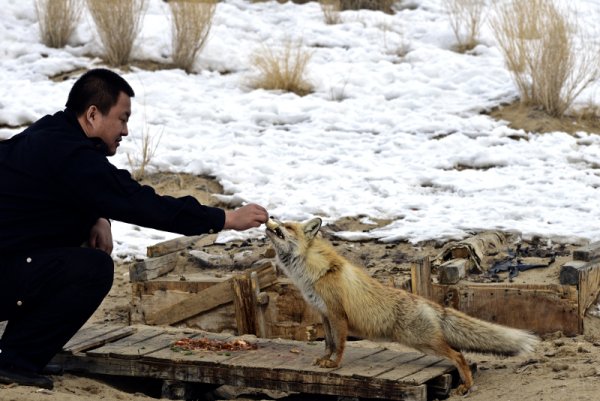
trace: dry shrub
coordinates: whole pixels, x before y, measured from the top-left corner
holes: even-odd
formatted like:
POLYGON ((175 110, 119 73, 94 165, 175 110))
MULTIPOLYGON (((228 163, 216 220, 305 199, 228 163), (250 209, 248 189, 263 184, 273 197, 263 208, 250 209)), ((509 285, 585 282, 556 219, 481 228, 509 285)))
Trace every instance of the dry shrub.
POLYGON ((145 126, 142 133, 141 144, 139 144, 139 152, 133 154, 127 153, 127 157, 131 172, 133 178, 138 181, 143 179, 146 175, 148 166, 153 158, 160 143, 160 139, 162 138, 162 130, 156 139, 153 135, 152 135, 149 128, 145 126))
POLYGON ((385 13, 392 14, 393 12, 392 6, 396 0, 340 0, 340 10, 354 10, 367 9, 372 10, 381 11, 385 13))
POLYGON ((304 77, 306 68, 313 54, 305 50, 301 41, 285 40, 283 44, 278 50, 263 45, 252 57, 252 64, 258 69, 259 75, 250 83, 256 88, 260 88, 270 90, 281 90, 295 93, 300 96, 304 96, 312 91, 312 86, 308 83, 304 77))
POLYGON ((497 4, 496 15, 491 21, 492 28, 501 48, 504 58, 521 95, 521 102, 526 105, 539 107, 551 116, 560 117, 564 115, 579 94, 600 76, 599 52, 594 41, 580 36, 583 32, 571 10, 560 10, 552 0, 514 0, 507 4, 497 4))
POLYGON ((333 25, 337 24, 341 22, 340 12, 341 6, 340 0, 319 0, 320 5, 325 19, 325 23, 329 25, 333 25))
POLYGON ((120 66, 128 64, 133 46, 141 28, 141 21, 146 9, 146 0, 87 0, 88 6, 105 51, 105 61, 112 66, 120 66))
POLYGON ((477 39, 479 34, 483 18, 483 13, 485 6, 485 0, 443 0, 449 15, 451 27, 458 43, 457 50, 460 52, 465 52, 474 48, 478 43, 477 39))
POLYGON ((35 5, 36 13, 39 23, 40 35, 43 42, 46 46, 54 48, 61 48, 65 46, 69 38, 78 24, 82 9, 82 4, 80 0, 35 0, 35 5))
POLYGON ((173 62, 175 66, 181 68, 190 73, 198 53, 204 46, 208 37, 211 28, 212 22, 218 0, 171 0, 169 2, 172 18, 172 32, 173 62))

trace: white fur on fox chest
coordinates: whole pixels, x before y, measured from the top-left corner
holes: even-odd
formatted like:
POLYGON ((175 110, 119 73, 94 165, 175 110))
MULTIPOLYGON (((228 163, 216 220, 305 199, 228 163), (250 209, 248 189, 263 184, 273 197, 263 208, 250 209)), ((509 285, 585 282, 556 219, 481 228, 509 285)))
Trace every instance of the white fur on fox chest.
POLYGON ((294 283, 301 292, 306 301, 323 313, 327 313, 327 308, 325 303, 321 297, 319 296, 314 287, 314 280, 308 276, 306 271, 305 262, 302 258, 285 258, 285 263, 279 255, 277 257, 278 265, 284 272, 294 283))

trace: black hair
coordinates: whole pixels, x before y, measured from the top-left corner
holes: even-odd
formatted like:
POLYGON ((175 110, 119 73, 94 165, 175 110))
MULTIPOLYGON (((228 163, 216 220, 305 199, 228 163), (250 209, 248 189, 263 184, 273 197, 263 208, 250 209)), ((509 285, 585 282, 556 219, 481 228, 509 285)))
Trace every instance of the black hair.
POLYGON ((78 116, 82 115, 90 106, 95 105, 103 115, 108 114, 109 110, 116 104, 120 93, 123 92, 130 97, 134 97, 134 91, 124 78, 109 69, 97 68, 88 71, 81 76, 74 84, 69 93, 68 98, 66 103, 66 107, 74 112, 78 116))

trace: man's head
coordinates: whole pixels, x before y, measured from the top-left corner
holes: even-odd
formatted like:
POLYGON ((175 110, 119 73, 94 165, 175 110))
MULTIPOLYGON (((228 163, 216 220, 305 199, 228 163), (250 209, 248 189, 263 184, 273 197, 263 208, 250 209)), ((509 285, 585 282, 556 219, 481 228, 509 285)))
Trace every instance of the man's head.
POLYGON ((107 69, 94 69, 87 72, 78 79, 72 87, 67 100, 66 107, 74 112, 87 137, 99 137, 108 146, 108 155, 114 155, 122 137, 128 134, 127 122, 131 113, 131 99, 134 95, 133 89, 121 76, 107 69))

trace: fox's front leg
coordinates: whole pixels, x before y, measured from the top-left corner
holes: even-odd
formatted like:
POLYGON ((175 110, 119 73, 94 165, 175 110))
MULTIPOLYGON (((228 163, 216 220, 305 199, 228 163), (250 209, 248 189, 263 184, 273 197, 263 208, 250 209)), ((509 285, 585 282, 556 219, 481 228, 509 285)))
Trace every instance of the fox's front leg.
POLYGON ((317 365, 324 368, 333 368, 338 367, 343 355, 348 329, 346 319, 334 317, 332 320, 323 314, 323 325, 325 333, 325 340, 326 354, 322 357, 317 359, 315 363, 317 365))
POLYGON ((331 356, 335 351, 334 340, 332 333, 331 325, 327 315, 321 314, 322 320, 325 337, 325 349, 326 353, 321 357, 316 359, 315 362, 316 365, 320 365, 321 361, 329 360, 331 356))

